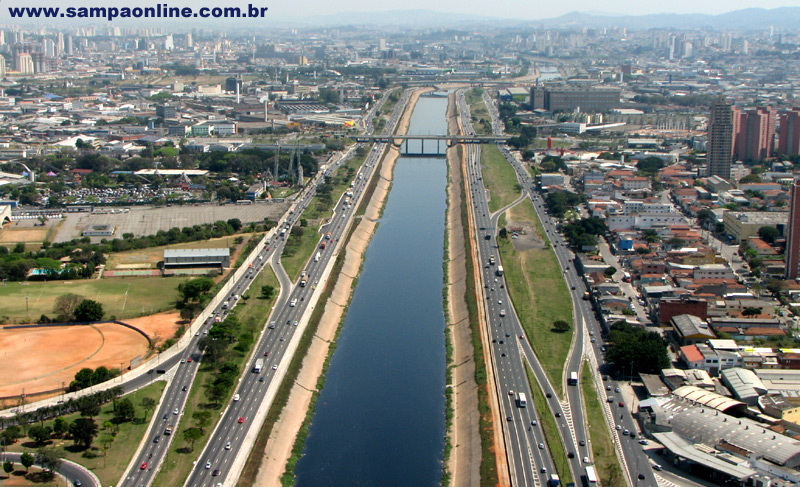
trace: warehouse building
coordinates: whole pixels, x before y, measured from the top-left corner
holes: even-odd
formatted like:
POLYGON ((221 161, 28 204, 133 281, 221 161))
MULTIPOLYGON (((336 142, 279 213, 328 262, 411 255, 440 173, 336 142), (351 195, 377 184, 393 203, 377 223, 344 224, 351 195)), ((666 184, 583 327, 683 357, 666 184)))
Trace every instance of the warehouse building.
POLYGON ((164 268, 205 267, 216 267, 223 268, 230 267, 230 249, 226 248, 208 248, 204 249, 168 249, 164 250, 164 268))

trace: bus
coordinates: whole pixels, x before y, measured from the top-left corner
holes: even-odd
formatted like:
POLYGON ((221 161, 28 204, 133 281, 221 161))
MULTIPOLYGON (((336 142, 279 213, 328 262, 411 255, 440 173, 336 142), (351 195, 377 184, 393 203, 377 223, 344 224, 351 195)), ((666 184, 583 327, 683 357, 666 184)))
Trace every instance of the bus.
POLYGON ((236 203, 238 205, 252 205, 253 203, 253 201, 248 199, 243 199, 245 200, 237 200, 236 203))
POLYGON ((560 486, 560 479, 558 475, 556 474, 551 474, 549 479, 548 484, 551 487, 556 487, 560 486))
POLYGON ((578 377, 577 372, 572 371, 574 372, 570 372, 570 375, 568 381, 568 385, 577 385, 578 381, 578 377))
POLYGON ((526 394, 522 392, 519 392, 518 395, 517 399, 518 407, 522 408, 526 408, 527 402, 526 394))
POLYGON ((587 466, 586 469, 586 475, 587 485, 590 486, 595 486, 597 483, 597 477, 593 466, 587 466))

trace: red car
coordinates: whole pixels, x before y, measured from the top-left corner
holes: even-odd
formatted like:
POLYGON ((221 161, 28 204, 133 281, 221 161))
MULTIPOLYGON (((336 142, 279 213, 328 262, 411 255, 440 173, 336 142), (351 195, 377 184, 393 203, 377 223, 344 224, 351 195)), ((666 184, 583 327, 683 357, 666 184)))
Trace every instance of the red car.
POLYGON ((238 422, 239 424, 240 422, 240 424, 244 422, 244 417, 239 417, 238 422))
POLYGON ((264 353, 265 358, 267 355, 268 357, 269 352, 268 351, 264 353))
POLYGON ((187 362, 190 363, 192 362, 192 358, 191 357, 187 359, 187 362))
POLYGON ((619 407, 624 407, 625 405, 625 403, 624 402, 620 402, 619 405, 619 407))
POLYGON ((145 470, 147 468, 147 464, 145 461, 143 464, 142 462, 140 469, 145 470))

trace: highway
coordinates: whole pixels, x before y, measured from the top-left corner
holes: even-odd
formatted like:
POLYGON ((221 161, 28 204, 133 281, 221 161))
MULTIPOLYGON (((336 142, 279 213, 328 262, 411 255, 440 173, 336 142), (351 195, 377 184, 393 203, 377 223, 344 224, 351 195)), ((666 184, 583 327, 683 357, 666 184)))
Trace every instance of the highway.
MULTIPOLYGON (((57 474, 66 479, 69 485, 85 487, 101 487, 99 479, 88 469, 74 462, 62 459, 59 466, 56 470, 57 474)), ((3 462, 7 460, 19 464, 23 453, 19 452, 6 452, 0 455, 3 462)), ((35 456, 35 452, 30 453, 35 456)))
MULTIPOLYGON (((575 338, 565 369, 565 378, 572 372, 579 372, 582 359, 587 358, 602 400, 605 414, 612 424, 611 435, 621 459, 629 485, 657 487, 658 483, 654 473, 649 466, 648 458, 636 439, 622 433, 626 430, 636 432, 635 423, 630 411, 631 404, 625 405, 620 394, 616 391, 621 384, 603 376, 599 372, 604 365, 602 331, 589 301, 582 299, 587 288, 582 274, 578 274, 572 262, 575 256, 569 249, 568 244, 557 229, 557 222, 546 212, 543 198, 535 189, 534 180, 504 144, 497 146, 514 169, 524 194, 530 197, 538 217, 553 248, 572 298, 575 338)), ((538 362, 529 344, 526 340, 522 345, 526 356, 539 382, 552 397, 547 400, 552 412, 562 414, 557 420, 566 451, 576 453, 569 462, 576 482, 579 486, 587 464, 582 460, 589 456, 589 463, 593 463, 590 440, 586 428, 587 421, 584 415, 580 386, 566 386, 566 402, 561 403, 538 362)), ((485 101, 493 120, 494 131, 502 130, 494 104, 485 97, 485 101)))
MULTIPOLYGON (((479 229, 476 239, 481 270, 482 287, 479 292, 484 298, 487 325, 491 344, 490 353, 500 407, 504 422, 502 426, 512 479, 512 485, 538 486, 547 484, 549 475, 555 473, 554 466, 534 405, 530 402, 533 396, 529 386, 523 358, 524 333, 510 302, 503 275, 498 270, 498 251, 496 247, 496 227, 499 214, 490 215, 485 189, 482 182, 479 146, 469 145, 467 149, 467 176, 470 201, 475 228, 479 229), (519 393, 523 393, 530 399, 526 407, 520 407, 517 401, 519 393)), ((458 91, 457 100, 463 130, 468 134, 472 131, 468 107, 462 93, 458 91)))
MULTIPOLYGON (((259 254, 253 265, 233 286, 225 298, 215 300, 219 303, 201 331, 197 332, 182 354, 157 366, 153 374, 143 375, 142 380, 152 380, 163 370, 170 379, 149 429, 119 486, 143 486, 152 485, 174 438, 183 445, 182 432, 188 425, 184 422, 179 426, 187 395, 192 386, 202 355, 198 345, 212 325, 216 314, 222 321, 236 304, 235 295, 241 296, 266 263, 270 262, 281 284, 281 293, 236 386, 233 399, 227 404, 208 442, 199 455, 185 485, 231 485, 235 483, 272 399, 299 340, 307 320, 303 320, 311 294, 315 291, 324 270, 328 265, 336 247, 384 150, 384 144, 377 144, 371 149, 363 166, 358 172, 351 187, 352 199, 345 194, 337 203, 331 220, 320 228, 320 240, 305 269, 309 282, 304 286, 292 283, 279 263, 286 236, 314 194, 314 189, 323 175, 321 171, 286 217, 275 234, 259 254), (264 359, 262 371, 254 372, 256 359, 264 359), (172 428, 171 434, 166 434, 167 426, 172 428), (254 421, 259 411, 259 422, 254 421), (351 204, 344 204, 350 198, 351 204)), ((387 130, 393 130, 408 99, 408 90, 398 103, 386 124, 387 130)), ((329 174, 334 173, 344 157, 325 170, 329 174)), ((384 104, 386 96, 376 106, 384 104)), ((354 147, 347 154, 352 155, 354 147)))
MULTIPOLYGON (((232 485, 236 482, 261 424, 253 420, 259 409, 265 412, 272 403, 267 391, 278 387, 282 373, 291 359, 290 344, 300 339, 305 323, 299 326, 308 306, 310 295, 314 293, 325 269, 334 255, 334 251, 351 220, 366 186, 383 154, 385 145, 374 145, 352 183, 352 204, 344 204, 348 198, 345 194, 336 205, 334 213, 329 222, 320 229, 320 243, 305 268, 308 276, 308 283, 305 287, 290 283, 285 273, 281 278, 282 289, 291 290, 277 304, 257 345, 252 360, 243 374, 236 390, 239 400, 230 402, 185 484, 191 486, 232 485), (264 367, 259 373, 254 370, 253 361, 264 358, 264 367), (321 248, 323 241, 326 248, 321 248)), ((406 92, 387 122, 387 130, 393 130, 406 103, 410 92, 406 92)), ((278 269, 282 241, 272 250, 271 263, 278 269)))

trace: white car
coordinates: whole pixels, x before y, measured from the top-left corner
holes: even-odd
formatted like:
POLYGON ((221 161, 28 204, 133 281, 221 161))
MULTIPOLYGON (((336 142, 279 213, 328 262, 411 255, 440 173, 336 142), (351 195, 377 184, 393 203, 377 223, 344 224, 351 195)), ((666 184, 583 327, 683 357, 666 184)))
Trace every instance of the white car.
POLYGON ((273 365, 272 368, 273 370, 277 370, 278 367, 277 364, 273 365))
POLYGON ((179 409, 177 408, 175 408, 173 412, 174 415, 178 415, 179 413, 179 409))
POLYGON ((225 446, 225 450, 230 450, 231 448, 231 442, 227 442, 225 446))
POLYGON ((207 461, 205 465, 206 470, 211 468, 211 462, 209 461, 207 461))
POLYGON ((239 401, 240 397, 240 395, 238 393, 233 396, 233 401, 239 401))

